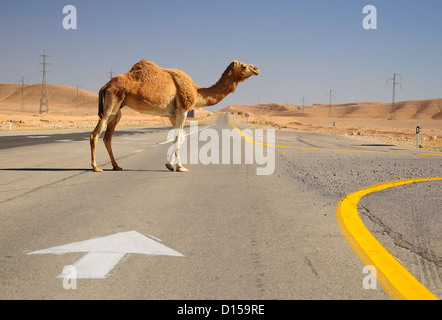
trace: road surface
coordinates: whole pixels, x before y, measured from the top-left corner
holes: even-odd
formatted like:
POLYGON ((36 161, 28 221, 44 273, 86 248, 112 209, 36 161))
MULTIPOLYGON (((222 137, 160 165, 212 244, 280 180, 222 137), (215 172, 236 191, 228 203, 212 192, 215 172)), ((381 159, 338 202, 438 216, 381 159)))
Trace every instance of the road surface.
MULTIPOLYGON (((0 139, 0 289, 0 299, 284 299, 392 299, 380 284, 366 287, 368 274, 337 224, 336 207, 343 196, 374 184, 401 179, 442 176, 441 154, 404 149, 390 145, 368 145, 345 137, 304 132, 275 131, 275 148, 260 146, 264 152, 259 159, 257 145, 252 149, 242 137, 239 163, 234 163, 234 141, 241 133, 230 124, 227 115, 221 115, 213 125, 199 126, 199 131, 187 136, 187 156, 192 157, 191 140, 198 138, 197 160, 187 165, 189 173, 170 172, 164 165, 171 144, 167 142, 168 129, 118 129, 113 141, 114 154, 124 171, 114 172, 103 144, 98 145, 97 162, 106 171, 93 174, 90 164, 89 132, 55 135, 43 132, 17 137, 5 134, 0 139), (88 267, 94 269, 115 255, 115 264, 104 278, 60 278, 65 267, 74 265, 93 250, 38 254, 39 250, 90 240, 104 246, 101 259, 89 254, 88 267), (125 246, 127 241, 134 247, 145 240, 179 254, 146 254, 125 246), (113 234, 119 236, 117 245, 125 247, 119 252, 109 252, 113 234), (266 166, 260 160, 273 153, 275 158, 265 158, 271 174, 256 174, 266 166), (230 133, 233 138, 229 146, 221 137, 230 133), (136 241, 126 237, 136 235, 136 241)), ((440 235, 442 180, 409 184, 370 194, 360 200, 358 211, 365 225, 390 253, 419 281, 438 298, 442 297, 441 239, 440 235)), ((264 142, 271 142, 271 136, 264 129, 264 142)), ((231 119, 238 129, 247 129, 231 119)), ((250 128, 252 135, 259 136, 250 128)))

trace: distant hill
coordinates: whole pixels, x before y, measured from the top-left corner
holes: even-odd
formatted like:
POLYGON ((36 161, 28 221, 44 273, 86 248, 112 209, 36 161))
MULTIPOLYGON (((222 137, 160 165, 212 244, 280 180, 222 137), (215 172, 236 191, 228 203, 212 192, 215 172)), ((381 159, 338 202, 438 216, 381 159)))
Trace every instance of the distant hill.
MULTIPOLYGON (((79 88, 66 86, 53 84, 47 84, 50 114, 55 115, 78 116, 78 117, 87 116, 97 116, 98 110, 98 94, 79 88)), ((24 110, 21 109, 22 93, 22 84, 0 84, 0 113, 7 114, 30 114, 39 112, 41 92, 41 84, 25 85, 23 93, 24 110)), ((128 108, 124 108, 123 115, 132 115, 140 119, 151 118, 154 116, 141 114, 128 108)), ((202 109, 195 110, 195 119, 199 119, 207 117, 212 112, 202 109)))
MULTIPOLYGON (((317 104, 304 107, 297 105, 275 103, 271 104, 263 104, 250 106, 246 105, 232 105, 221 110, 221 112, 239 112, 248 113, 258 116, 314 117, 319 118, 327 118, 330 111, 333 118, 356 118, 389 119, 391 110, 391 104, 376 102, 353 102, 355 103, 337 104, 331 105, 331 110, 327 104, 317 104)), ((48 84, 49 105, 51 113, 83 115, 96 115, 98 106, 98 94, 79 88, 77 93, 78 88, 53 84, 48 84)), ((404 101, 396 103, 396 119, 427 119, 438 120, 442 119, 442 97, 441 99, 404 101)), ((21 111, 22 84, 0 84, 0 110, 15 111, 21 111)), ((39 108, 41 91, 41 84, 24 85, 23 101, 24 105, 24 112, 38 112, 39 108)), ((136 112, 127 110, 126 113, 136 112)))
MULTIPOLYGON (((355 118, 386 119, 390 118, 391 114, 391 104, 387 103, 373 102, 354 102, 356 103, 336 104, 332 104, 330 109, 327 104, 317 104, 305 107, 294 105, 273 103, 275 104, 263 104, 251 106, 245 105, 231 105, 219 111, 223 112, 241 112, 263 117, 268 116, 305 117, 325 118, 330 116, 334 118, 355 118)), ((427 119, 438 120, 442 119, 442 98, 440 99, 404 101, 395 103, 395 115, 397 119, 427 119)))
MULTIPOLYGON (((51 84, 47 85, 49 105, 50 110, 59 113, 74 112, 72 113, 80 114, 95 113, 97 109, 98 98, 98 94, 79 88, 77 96, 77 87, 73 87, 51 84)), ((20 110, 22 98, 22 84, 0 84, 0 109, 5 110, 20 110)), ((24 109, 26 111, 32 111, 39 110, 41 91, 41 84, 36 84, 32 85, 24 85, 23 97, 24 109)))

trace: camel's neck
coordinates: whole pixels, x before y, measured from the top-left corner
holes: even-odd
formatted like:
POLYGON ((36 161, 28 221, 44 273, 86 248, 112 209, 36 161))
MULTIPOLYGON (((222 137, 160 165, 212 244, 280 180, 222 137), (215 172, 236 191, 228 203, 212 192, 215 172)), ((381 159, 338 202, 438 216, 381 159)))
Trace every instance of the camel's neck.
POLYGON ((229 94, 235 91, 238 83, 238 80, 234 78, 227 69, 216 84, 208 88, 198 88, 198 97, 195 107, 203 107, 215 105, 223 99, 229 94))

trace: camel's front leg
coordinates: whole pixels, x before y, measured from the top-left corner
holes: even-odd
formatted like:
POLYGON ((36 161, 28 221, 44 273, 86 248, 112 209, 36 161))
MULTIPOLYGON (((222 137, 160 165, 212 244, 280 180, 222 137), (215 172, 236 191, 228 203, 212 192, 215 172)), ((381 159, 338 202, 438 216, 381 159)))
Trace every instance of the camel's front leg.
POLYGON ((188 172, 188 169, 182 166, 180 159, 179 149, 184 141, 185 137, 183 129, 185 121, 187 117, 187 111, 177 110, 174 118, 170 118, 176 132, 175 133, 174 150, 169 156, 167 161, 166 166, 169 170, 174 171, 174 163, 177 172, 188 172))
POLYGON ((185 168, 181 165, 179 150, 183 143, 185 139, 185 137, 184 130, 178 129, 173 130, 175 131, 174 135, 175 137, 173 146, 172 151, 168 156, 168 162, 166 163, 166 167, 171 171, 175 170, 174 165, 175 163, 176 171, 179 172, 186 172, 189 170, 185 168))

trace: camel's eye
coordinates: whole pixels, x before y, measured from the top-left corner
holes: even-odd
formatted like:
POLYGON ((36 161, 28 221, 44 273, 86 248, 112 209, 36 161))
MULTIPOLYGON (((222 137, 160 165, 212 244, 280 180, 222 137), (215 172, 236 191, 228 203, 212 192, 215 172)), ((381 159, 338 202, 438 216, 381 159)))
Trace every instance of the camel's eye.
POLYGON ((246 66, 242 66, 242 69, 245 70, 246 70, 246 66))

